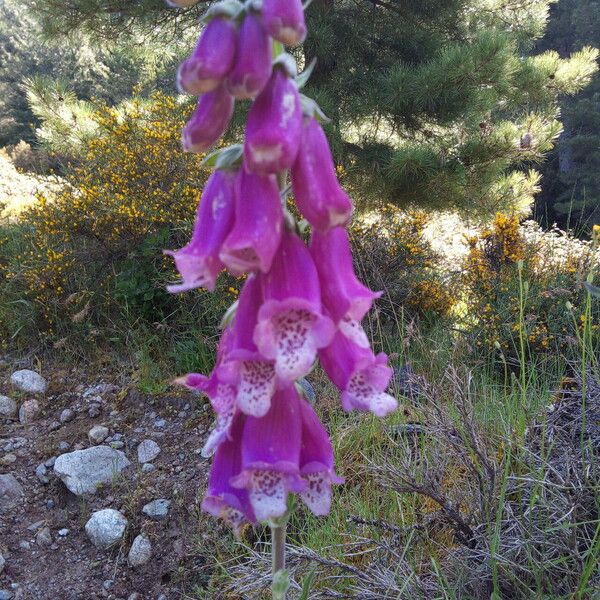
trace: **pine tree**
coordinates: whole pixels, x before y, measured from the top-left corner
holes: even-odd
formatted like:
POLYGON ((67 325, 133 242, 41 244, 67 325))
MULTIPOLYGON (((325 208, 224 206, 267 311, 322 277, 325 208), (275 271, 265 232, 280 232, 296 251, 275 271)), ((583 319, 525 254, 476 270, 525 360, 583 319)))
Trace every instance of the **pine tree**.
MULTIPOLYGON (((383 199, 398 203, 486 212, 509 207, 528 207, 538 189, 539 175, 532 168, 550 150, 562 127, 557 119, 559 96, 575 93, 587 85, 596 69, 596 51, 586 47, 564 59, 552 50, 530 56, 533 45, 544 33, 551 0, 523 2, 498 0, 315 0, 307 10, 311 37, 295 54, 301 64, 317 57, 317 68, 305 91, 316 98, 332 121, 329 127, 337 157, 345 166, 353 193, 364 200, 383 199)), ((182 10, 166 8, 161 0, 119 1, 105 0, 34 0, 35 8, 43 13, 49 32, 77 27, 106 36, 127 36, 132 29, 168 36, 197 27, 195 20, 208 3, 182 10)))
MULTIPOLYGON (((537 204, 538 213, 551 222, 556 221, 565 226, 570 226, 589 231, 591 224, 600 222, 600 78, 596 77, 577 97, 565 99, 562 104, 562 118, 564 130, 543 171, 543 190, 537 204)), ((539 45, 541 49, 555 47, 564 56, 588 44, 600 46, 600 0, 562 0, 553 7, 547 33, 539 45)))

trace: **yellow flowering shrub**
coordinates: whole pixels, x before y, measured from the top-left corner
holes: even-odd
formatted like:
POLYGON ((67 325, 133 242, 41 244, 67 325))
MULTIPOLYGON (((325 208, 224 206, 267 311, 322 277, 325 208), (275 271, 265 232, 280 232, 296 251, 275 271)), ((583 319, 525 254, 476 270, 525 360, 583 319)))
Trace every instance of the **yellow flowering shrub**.
POLYGON ((461 282, 466 305, 465 320, 475 335, 475 347, 488 350, 499 349, 508 360, 516 362, 522 338, 528 353, 555 352, 558 346, 563 350, 576 339, 574 328, 582 325, 566 306, 572 306, 583 310, 585 292, 582 283, 599 262, 594 243, 580 241, 560 231, 545 232, 534 222, 521 223, 516 215, 497 214, 490 226, 467 239, 469 250, 465 260, 461 282))
POLYGON ((161 248, 175 248, 187 242, 200 192, 207 175, 200 167, 202 156, 183 153, 180 146, 181 130, 193 106, 161 93, 156 93, 149 99, 134 99, 119 107, 99 106, 93 116, 96 126, 97 136, 89 142, 78 163, 68 168, 63 184, 57 191, 38 193, 35 202, 21 217, 25 232, 25 251, 9 264, 1 266, 3 278, 20 278, 27 290, 27 297, 36 304, 50 329, 55 321, 88 321, 92 316, 109 311, 116 302, 123 309, 150 320, 159 320, 162 310, 169 310, 174 301, 163 291, 166 280, 176 278, 171 259, 162 256, 161 248))
POLYGON ((404 211, 392 205, 386 205, 374 216, 367 216, 353 223, 351 231, 354 246, 358 272, 363 280, 373 289, 385 292, 378 302, 379 312, 395 321, 400 311, 405 311, 408 317, 430 315, 446 317, 454 307, 454 294, 450 282, 444 280, 437 266, 438 257, 425 236, 425 228, 428 222, 427 215, 421 211, 404 211))

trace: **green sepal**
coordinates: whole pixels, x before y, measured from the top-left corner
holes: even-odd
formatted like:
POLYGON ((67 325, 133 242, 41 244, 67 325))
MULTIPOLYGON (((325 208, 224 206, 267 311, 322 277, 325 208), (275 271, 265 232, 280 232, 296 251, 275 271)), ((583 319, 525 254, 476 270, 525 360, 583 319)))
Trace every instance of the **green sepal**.
POLYGON ((210 153, 202 160, 202 166, 212 169, 235 169, 240 167, 243 153, 243 144, 235 144, 222 148, 221 148, 210 153))
POLYGON ((316 65, 317 60, 315 56, 310 63, 307 68, 304 69, 300 74, 296 76, 295 80, 299 89, 301 89, 305 86, 309 79, 316 65))
POLYGON ((214 4, 207 10, 201 18, 201 22, 207 22, 217 16, 225 16, 231 19, 236 19, 240 13, 244 10, 243 4, 237 0, 222 0, 214 4))
POLYGON ((274 68, 278 66, 284 69, 284 70, 288 75, 290 77, 296 79, 297 75, 297 64, 295 59, 290 54, 285 52, 280 52, 274 59, 272 64, 274 68))
POLYGON ((314 117, 318 121, 324 123, 330 122, 330 120, 324 113, 315 100, 304 95, 305 94, 300 94, 300 98, 302 110, 303 114, 310 117, 314 117))
POLYGON ((220 325, 219 324, 220 329, 224 329, 230 325, 234 318, 239 304, 239 300, 236 300, 226 311, 221 320, 220 325))

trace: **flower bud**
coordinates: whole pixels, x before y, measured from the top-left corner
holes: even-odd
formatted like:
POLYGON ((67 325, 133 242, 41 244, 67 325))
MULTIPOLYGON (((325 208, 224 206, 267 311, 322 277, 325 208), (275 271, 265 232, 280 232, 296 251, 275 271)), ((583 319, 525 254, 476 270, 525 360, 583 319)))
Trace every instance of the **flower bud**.
POLYGON ((216 89, 232 68, 236 49, 236 40, 237 36, 235 24, 225 16, 219 15, 209 21, 190 57, 183 61, 178 70, 177 83, 180 91, 195 95, 199 95, 216 89))
POLYGON ((234 100, 222 84, 215 90, 202 95, 199 100, 195 111, 183 130, 182 144, 184 151, 199 153, 206 151, 218 140, 225 131, 233 114, 234 100))
POLYGON ((340 225, 346 225, 352 215, 352 202, 337 180, 335 168, 327 139, 321 127, 315 118, 311 117, 304 120, 299 153, 291 171, 291 176, 294 199, 301 213, 315 229, 324 232, 333 227, 340 225))
POLYGON ((306 36, 307 31, 305 21, 303 8, 301 0, 263 0, 262 5, 262 17, 264 26, 267 32, 275 39, 288 46, 294 46, 303 42, 306 36))
POLYGON ((283 69, 276 68, 264 89, 254 102, 247 119, 244 152, 246 167, 253 172, 263 174, 274 173, 291 168, 296 158, 299 146, 302 123, 302 117, 299 93, 295 82, 289 78, 283 69))
POLYGON ((248 99, 256 97, 263 89, 270 77, 272 68, 272 44, 257 15, 248 11, 241 24, 239 30, 237 49, 232 69, 228 77, 228 89, 233 96, 238 99, 248 99))

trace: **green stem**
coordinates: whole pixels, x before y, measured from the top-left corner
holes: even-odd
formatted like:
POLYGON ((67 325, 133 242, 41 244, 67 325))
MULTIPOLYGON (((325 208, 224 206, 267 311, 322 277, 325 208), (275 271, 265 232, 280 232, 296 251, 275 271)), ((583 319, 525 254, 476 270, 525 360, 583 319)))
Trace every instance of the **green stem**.
MULTIPOLYGON (((273 578, 279 572, 285 569, 285 551, 286 529, 286 525, 285 523, 279 526, 271 526, 272 552, 272 572, 273 578)), ((281 600, 285 600, 285 593, 281 598, 281 600)))

